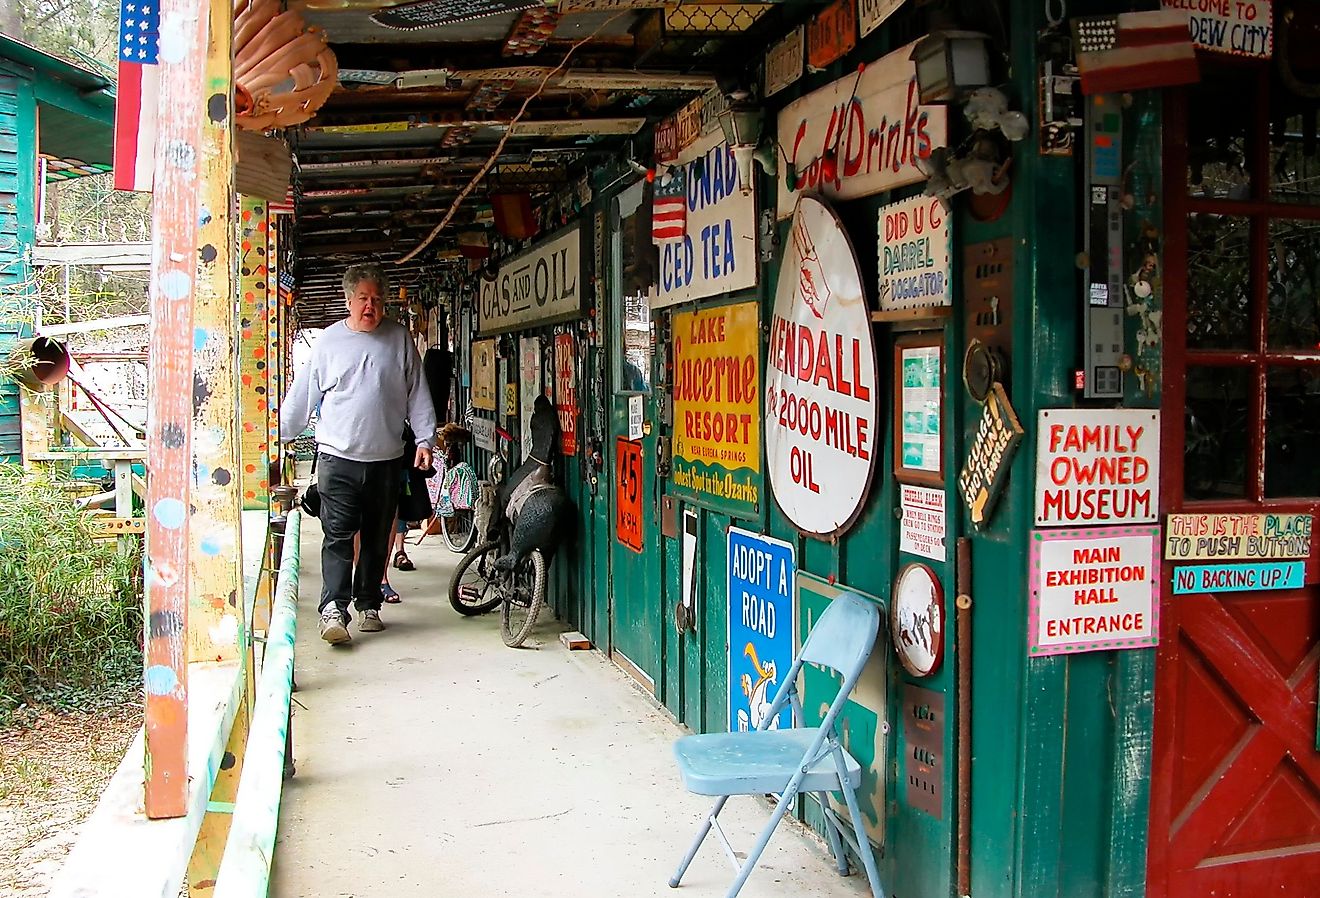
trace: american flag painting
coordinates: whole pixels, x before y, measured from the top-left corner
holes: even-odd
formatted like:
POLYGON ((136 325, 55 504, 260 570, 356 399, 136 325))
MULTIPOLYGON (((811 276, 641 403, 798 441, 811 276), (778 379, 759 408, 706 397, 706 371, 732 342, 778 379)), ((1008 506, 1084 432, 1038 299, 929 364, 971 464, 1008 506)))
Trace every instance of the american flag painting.
POLYGON ((113 153, 114 187, 120 190, 148 191, 152 189, 159 83, 158 51, 159 47, 159 10, 154 0, 121 0, 120 10, 118 83, 115 116, 115 129, 113 153))
POLYGON ((653 242, 662 242, 683 239, 686 233, 687 203, 684 170, 682 166, 676 166, 670 171, 668 179, 661 178, 656 180, 654 187, 653 202, 653 221, 652 234, 653 242))
POLYGON ((1187 84, 1199 81, 1199 69, 1185 14, 1170 10, 1121 13, 1116 15, 1073 19, 1081 93, 1090 95, 1187 84))

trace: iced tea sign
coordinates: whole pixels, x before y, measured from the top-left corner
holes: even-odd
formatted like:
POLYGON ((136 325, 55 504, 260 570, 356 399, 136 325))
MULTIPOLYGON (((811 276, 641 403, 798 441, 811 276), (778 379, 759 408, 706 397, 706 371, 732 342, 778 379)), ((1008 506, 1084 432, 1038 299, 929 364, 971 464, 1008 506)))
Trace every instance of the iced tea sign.
POLYGON ((1035 500, 1035 521, 1038 526, 1073 526, 1089 524, 1118 524, 1155 522, 1158 516, 1159 448, 1159 412, 1149 409, 1044 409, 1039 415, 1035 500))
POLYGON ((780 272, 768 347, 765 408, 766 459, 775 498, 787 517, 802 532, 825 536, 844 531, 858 515, 869 487, 875 461, 877 438, 877 369, 864 290, 852 246, 833 211, 818 199, 802 196, 794 214, 780 272))
POLYGON ((1030 545, 1031 589, 1028 642, 1031 655, 1153 646, 1158 640, 1159 531, 1157 527, 1108 527, 1079 530, 1034 531, 1030 545))

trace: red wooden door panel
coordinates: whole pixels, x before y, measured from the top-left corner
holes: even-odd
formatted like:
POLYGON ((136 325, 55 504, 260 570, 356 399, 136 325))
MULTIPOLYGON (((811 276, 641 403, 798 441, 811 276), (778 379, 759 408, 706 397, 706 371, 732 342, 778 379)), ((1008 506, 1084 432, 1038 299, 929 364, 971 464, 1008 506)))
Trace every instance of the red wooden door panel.
MULTIPOLYGON (((1320 417, 1320 283, 1310 265, 1319 266, 1320 236, 1320 162, 1287 143, 1296 99, 1284 96, 1269 66, 1240 64, 1218 69, 1207 64, 1202 85, 1175 96, 1167 107, 1165 167, 1166 205, 1162 489, 1165 512, 1302 513, 1320 515, 1320 417), (1219 110, 1218 120, 1207 125, 1209 111, 1219 110)), ((1320 575, 1313 541, 1302 589, 1173 595, 1171 564, 1165 564, 1157 669, 1148 866, 1150 898, 1315 898, 1320 895, 1320 755, 1317 751, 1317 670, 1320 664, 1320 575)))

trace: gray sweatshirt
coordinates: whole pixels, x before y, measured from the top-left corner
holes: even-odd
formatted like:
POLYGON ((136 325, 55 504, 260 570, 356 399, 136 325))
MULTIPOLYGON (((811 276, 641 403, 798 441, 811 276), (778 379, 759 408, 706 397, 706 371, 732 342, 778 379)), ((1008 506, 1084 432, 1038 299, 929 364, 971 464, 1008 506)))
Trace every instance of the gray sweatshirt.
POLYGON ((393 460, 404 454, 403 432, 405 420, 411 424, 418 445, 435 446, 436 416, 422 373, 420 358, 405 327, 386 318, 371 332, 352 331, 343 320, 325 329, 313 347, 311 359, 296 378, 280 409, 281 440, 292 441, 306 426, 314 409, 321 407, 315 435, 321 452, 362 463, 393 460))

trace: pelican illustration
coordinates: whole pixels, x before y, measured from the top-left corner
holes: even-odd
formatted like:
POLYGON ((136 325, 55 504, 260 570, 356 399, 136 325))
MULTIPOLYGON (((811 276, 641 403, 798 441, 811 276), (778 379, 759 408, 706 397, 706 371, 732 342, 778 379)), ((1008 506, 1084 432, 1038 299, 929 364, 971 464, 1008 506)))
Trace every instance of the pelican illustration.
MULTIPOLYGON (((750 674, 745 673, 740 676, 741 689, 749 701, 750 725, 753 730, 758 729, 770 708, 774 697, 769 687, 777 682, 777 666, 773 660, 769 660, 762 664, 759 659, 753 643, 747 642, 743 654, 749 657, 758 678, 754 683, 750 674)), ((769 729, 777 728, 778 720, 772 720, 769 729)))

